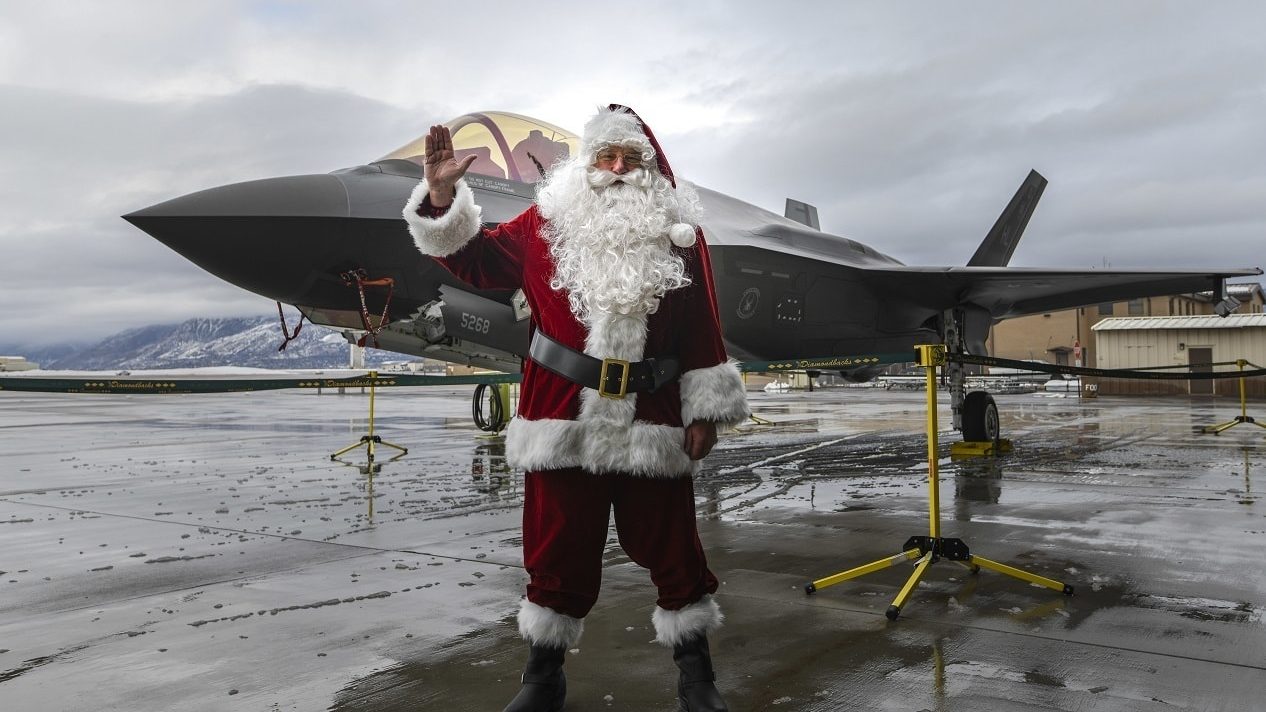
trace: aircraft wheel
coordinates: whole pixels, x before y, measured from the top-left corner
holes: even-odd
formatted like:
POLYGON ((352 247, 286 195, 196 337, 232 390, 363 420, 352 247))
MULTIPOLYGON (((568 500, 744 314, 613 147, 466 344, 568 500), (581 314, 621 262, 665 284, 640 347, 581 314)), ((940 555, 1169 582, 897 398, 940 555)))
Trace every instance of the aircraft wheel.
POLYGON ((485 432, 500 432, 508 420, 507 415, 504 411, 498 391, 498 385, 484 383, 478 385, 473 393, 472 412, 472 417, 476 427, 485 432), (484 409, 485 401, 488 407, 488 412, 485 417, 484 409))
POLYGON ((1000 432, 999 419, 996 403, 990 394, 982 391, 975 391, 967 394, 963 404, 962 413, 963 435, 964 441, 975 442, 986 442, 999 440, 1000 432))

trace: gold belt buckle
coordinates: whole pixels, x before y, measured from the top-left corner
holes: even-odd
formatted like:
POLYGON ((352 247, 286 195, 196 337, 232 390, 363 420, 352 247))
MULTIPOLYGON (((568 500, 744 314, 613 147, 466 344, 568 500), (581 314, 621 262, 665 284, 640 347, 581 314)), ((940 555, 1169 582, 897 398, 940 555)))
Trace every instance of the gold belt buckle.
POLYGON ((628 361, 618 359, 608 358, 602 360, 598 391, 599 395, 605 398, 616 399, 622 399, 626 397, 629 375, 630 365, 628 361), (613 364, 621 368, 619 388, 618 392, 613 392, 606 389, 608 378, 608 370, 613 364))

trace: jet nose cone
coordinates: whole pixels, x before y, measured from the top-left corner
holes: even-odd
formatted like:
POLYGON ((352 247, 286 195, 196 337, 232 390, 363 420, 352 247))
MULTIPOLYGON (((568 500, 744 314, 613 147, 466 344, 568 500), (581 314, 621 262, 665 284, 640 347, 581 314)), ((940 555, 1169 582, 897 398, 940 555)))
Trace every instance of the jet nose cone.
POLYGON ((302 175, 233 184, 196 192, 157 204, 122 217, 199 266, 226 281, 274 299, 289 301, 305 290, 313 266, 306 263, 329 248, 325 243, 342 237, 341 225, 349 214, 349 200, 342 182, 334 175, 302 175))
POLYGON ((195 192, 145 208, 123 216, 127 220, 145 229, 141 224, 155 218, 231 217, 346 217, 350 211, 347 193, 341 181, 336 176, 328 175, 302 175, 242 182, 195 192))

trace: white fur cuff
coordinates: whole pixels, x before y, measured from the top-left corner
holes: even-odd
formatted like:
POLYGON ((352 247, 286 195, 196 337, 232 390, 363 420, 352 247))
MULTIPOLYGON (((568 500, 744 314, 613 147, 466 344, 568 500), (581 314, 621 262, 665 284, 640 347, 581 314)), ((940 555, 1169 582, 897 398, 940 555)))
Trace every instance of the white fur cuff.
POLYGON ((671 647, 688 640, 700 634, 708 634, 719 628, 725 618, 711 595, 706 595, 698 601, 675 611, 670 611, 657 606, 652 616, 652 621, 656 631, 655 641, 667 647, 671 647))
POLYGON ((429 192, 429 185, 424 179, 414 189, 403 211, 403 215, 416 245, 423 254, 438 257, 445 257, 458 251, 481 230, 481 209, 474 202, 473 193, 464 180, 457 181, 454 201, 446 213, 437 218, 421 217, 417 212, 429 192))
POLYGON ((581 440, 585 434, 579 421, 553 419, 531 420, 515 416, 508 425, 505 438, 507 464, 512 468, 533 471, 568 468, 580 466, 581 440))
POLYGON ((682 405, 682 420, 687 426, 696 420, 714 421, 722 429, 732 428, 744 422, 750 415, 742 377, 735 363, 731 362, 688 371, 681 375, 680 390, 682 405))
POLYGON ((522 637, 530 643, 555 648, 571 648, 577 644, 582 634, 584 621, 522 599, 518 616, 518 626, 522 637))

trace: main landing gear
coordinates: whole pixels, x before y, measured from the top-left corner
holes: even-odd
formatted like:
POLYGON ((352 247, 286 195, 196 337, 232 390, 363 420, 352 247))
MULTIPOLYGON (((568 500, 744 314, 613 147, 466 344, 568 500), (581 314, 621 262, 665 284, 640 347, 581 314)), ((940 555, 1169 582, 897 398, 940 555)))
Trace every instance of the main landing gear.
MULTIPOLYGON (((1012 451, 1011 443, 1001 437, 998 409, 994 397, 983 391, 966 392, 966 374, 962 364, 949 361, 942 367, 950 390, 954 428, 962 433, 963 441, 951 445, 951 455, 956 456, 971 456, 994 455, 1012 451)), ((965 312, 959 308, 945 312, 942 319, 944 344, 946 353, 966 353, 966 340, 964 334, 965 312)))

